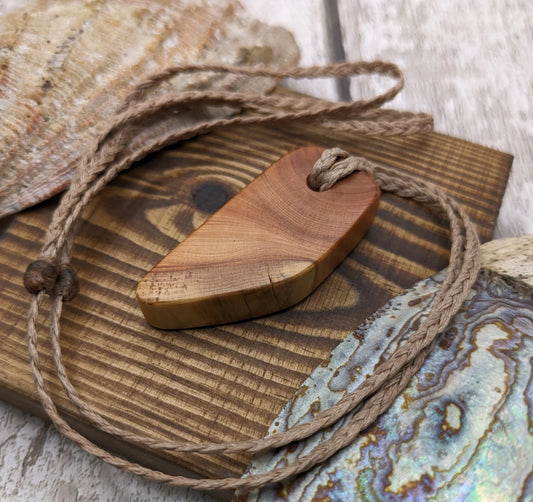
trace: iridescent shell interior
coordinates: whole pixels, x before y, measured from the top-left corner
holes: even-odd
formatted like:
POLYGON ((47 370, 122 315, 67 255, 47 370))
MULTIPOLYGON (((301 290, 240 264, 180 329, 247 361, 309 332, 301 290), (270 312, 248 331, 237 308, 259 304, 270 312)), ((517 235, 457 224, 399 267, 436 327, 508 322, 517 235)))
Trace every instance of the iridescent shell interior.
MULTIPOLYGON (((420 371, 385 413, 350 445, 311 470, 281 485, 268 486, 249 495, 247 501, 312 500, 346 501, 351 500, 382 501, 413 500, 451 501, 471 500, 507 502, 533 499, 533 264, 533 236, 485 244, 484 269, 461 310, 438 340, 420 371)), ((316 411, 329 407, 358 386, 380 361, 389 356, 427 312, 432 299, 438 292, 445 273, 441 273, 434 277, 417 283, 411 290, 393 299, 339 345, 329 358, 313 372, 271 426, 270 433, 286 429, 311 419, 316 411)), ((316 435, 299 445, 259 456, 253 462, 248 473, 255 474, 291 463, 306 454, 323 439, 329 437, 349 420, 351 414, 331 429, 316 435)))

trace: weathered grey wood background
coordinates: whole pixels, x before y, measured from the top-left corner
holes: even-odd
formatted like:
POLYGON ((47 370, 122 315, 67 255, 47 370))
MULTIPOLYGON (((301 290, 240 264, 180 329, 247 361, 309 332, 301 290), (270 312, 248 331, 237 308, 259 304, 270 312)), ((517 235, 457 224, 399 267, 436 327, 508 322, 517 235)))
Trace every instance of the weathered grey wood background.
MULTIPOLYGON (((436 2, 413 0, 290 0, 241 0, 254 16, 272 24, 279 24, 291 30, 301 48, 303 64, 316 64, 339 59, 383 59, 395 62, 404 69, 407 79, 406 89, 392 104, 395 108, 430 112, 435 116, 436 130, 514 154, 515 161, 496 231, 496 236, 513 236, 533 233, 533 59, 530 54, 533 47, 533 3, 529 0, 443 0, 436 2)), ((209 495, 157 485, 114 469, 89 456, 58 435, 52 427, 10 406, 0 403, 0 501, 174 501, 179 500, 196 502, 213 500, 209 495)), ((333 99, 367 95, 382 86, 382 82, 323 82, 287 83, 293 88, 333 99)))

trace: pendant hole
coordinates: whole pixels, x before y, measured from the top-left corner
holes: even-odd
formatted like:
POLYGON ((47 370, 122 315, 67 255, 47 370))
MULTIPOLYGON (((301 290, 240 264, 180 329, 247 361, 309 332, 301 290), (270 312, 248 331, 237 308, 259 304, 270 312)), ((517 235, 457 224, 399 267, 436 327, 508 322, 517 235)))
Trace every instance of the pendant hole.
POLYGON ((309 189, 315 192, 320 192, 319 187, 316 187, 313 182, 311 178, 311 174, 309 175, 308 175, 306 179, 306 183, 309 189))

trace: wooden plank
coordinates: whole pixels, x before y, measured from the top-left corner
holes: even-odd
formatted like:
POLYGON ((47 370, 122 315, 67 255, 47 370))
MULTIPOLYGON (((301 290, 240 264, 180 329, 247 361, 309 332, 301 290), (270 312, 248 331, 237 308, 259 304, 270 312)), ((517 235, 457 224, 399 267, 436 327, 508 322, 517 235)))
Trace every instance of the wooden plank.
MULTIPOLYGON (((506 5, 505 15, 500 15, 501 5, 498 0, 447 1, 438 4, 406 2, 395 6, 386 0, 335 0, 338 6, 345 56, 350 61, 379 59, 396 62, 406 77, 406 86, 391 105, 395 108, 413 111, 428 111, 433 115, 436 131, 513 153, 515 158, 504 201, 498 217, 497 237, 533 234, 533 178, 531 140, 533 133, 533 102, 524 91, 524 82, 530 81, 533 73, 533 59, 529 55, 531 43, 531 31, 523 12, 533 12, 533 3, 520 1, 506 5), (485 40, 485 34, 492 34, 485 40)), ((369 97, 387 86, 386 80, 362 77, 350 79, 351 98, 369 97)), ((303 54, 310 48, 302 45, 303 54)))
MULTIPOLYGON (((419 205, 384 194, 374 224, 363 241, 310 297, 290 310, 257 320, 210 328, 178 331, 161 331, 148 327, 135 301, 134 288, 145 273, 219 207, 281 155, 298 146, 312 144, 328 147, 336 145, 434 181, 459 199, 476 222, 483 241, 490 238, 512 158, 506 154, 438 134, 406 138, 370 139, 316 129, 312 126, 230 128, 192 140, 152 156, 119 177, 98 197, 85 213, 75 244, 73 264, 80 276, 82 293, 64 309, 62 344, 67 367, 83 398, 111 421, 133 431, 156 437, 202 441, 221 441, 263 436, 272 420, 302 381, 359 322, 404 288, 442 268, 447 263, 447 230, 419 205)), ((0 329, 4 344, 0 356, 0 387, 3 398, 20 404, 35 403, 36 397, 28 367, 24 336, 28 296, 22 286, 22 275, 29 261, 36 257, 53 208, 53 202, 21 213, 7 223, 0 239, 0 329)), ((246 455, 207 456, 170 454, 155 456, 198 475, 240 475, 249 463, 246 455)), ((78 416, 60 390, 53 372, 44 330, 45 315, 39 341, 46 380, 61 410, 70 418, 78 416)), ((111 445, 120 452, 131 453, 131 446, 115 441, 111 445)), ((88 428, 90 435, 107 445, 109 440, 88 428)))

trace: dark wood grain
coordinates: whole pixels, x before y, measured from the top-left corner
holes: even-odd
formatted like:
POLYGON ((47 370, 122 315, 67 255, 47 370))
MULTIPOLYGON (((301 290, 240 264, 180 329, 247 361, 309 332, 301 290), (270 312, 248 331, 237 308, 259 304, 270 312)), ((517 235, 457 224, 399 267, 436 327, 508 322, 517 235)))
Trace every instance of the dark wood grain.
MULTIPOLYGON (((82 397, 111 421, 133 431, 156 437, 202 441, 221 441, 263 436, 273 419, 302 382, 345 335, 392 296, 445 266, 448 255, 448 230, 429 213, 416 204, 384 194, 374 224, 359 245, 312 295, 292 309, 256 320, 210 328, 178 331, 161 331, 147 326, 135 299, 135 286, 145 273, 221 205, 284 153, 300 145, 339 146, 434 182, 461 201, 477 225, 482 240, 490 239, 512 159, 509 155, 438 134, 403 138, 371 139, 320 130, 312 126, 230 128, 183 143, 152 156, 119 177, 87 208, 76 239, 73 264, 81 278, 81 294, 64 308, 62 343, 67 368, 82 397)), ((0 331, 3 339, 0 354, 0 391, 2 398, 36 410, 36 396, 28 366, 25 342, 25 321, 29 298, 22 286, 22 274, 30 260, 36 258, 54 205, 50 203, 25 211, 7 223, 0 239, 0 331)), ((248 463, 247 455, 154 455, 146 451, 146 459, 162 459, 179 469, 210 476, 241 475, 248 463)), ((43 314, 39 345, 47 383, 62 412, 76 421, 77 413, 64 397, 53 374, 45 332, 46 318, 43 314)), ((143 453, 117 441, 112 441, 87 427, 90 436, 124 453, 142 457, 143 453)))

